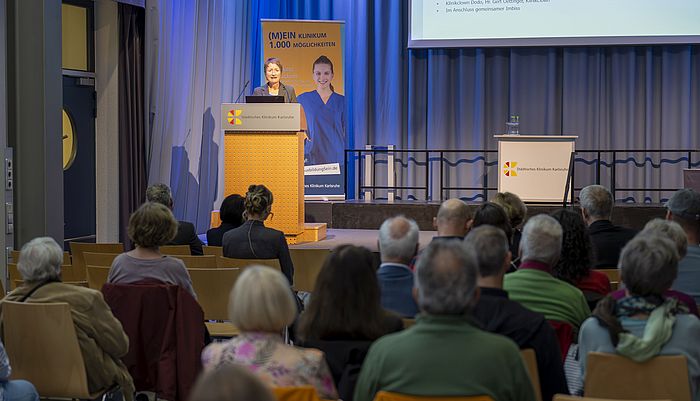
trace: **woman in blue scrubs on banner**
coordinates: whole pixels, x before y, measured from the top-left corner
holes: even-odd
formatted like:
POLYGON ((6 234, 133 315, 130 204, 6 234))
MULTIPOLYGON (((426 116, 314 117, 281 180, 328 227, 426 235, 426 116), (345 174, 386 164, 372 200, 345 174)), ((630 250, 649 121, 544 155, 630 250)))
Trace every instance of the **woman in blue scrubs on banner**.
POLYGON ((312 165, 332 163, 338 163, 342 165, 344 160, 345 138, 345 97, 335 92, 332 84, 333 76, 333 64, 329 58, 323 55, 313 63, 313 79, 316 84, 316 90, 298 95, 298 102, 304 107, 309 131, 309 140, 305 145, 305 165, 312 165))

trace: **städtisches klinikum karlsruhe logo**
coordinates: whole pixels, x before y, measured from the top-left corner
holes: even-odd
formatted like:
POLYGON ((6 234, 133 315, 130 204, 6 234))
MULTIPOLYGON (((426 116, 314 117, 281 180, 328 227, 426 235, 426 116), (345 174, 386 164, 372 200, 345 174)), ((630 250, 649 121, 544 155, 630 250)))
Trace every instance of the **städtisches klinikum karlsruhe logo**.
POLYGON ((243 110, 239 109, 233 109, 228 112, 228 116, 227 121, 228 119, 229 124, 236 125, 241 125, 243 121, 239 118, 243 110))
POLYGON ((503 166, 503 174, 506 176, 511 176, 509 177, 517 176, 517 164, 519 163, 512 161, 506 161, 503 166))

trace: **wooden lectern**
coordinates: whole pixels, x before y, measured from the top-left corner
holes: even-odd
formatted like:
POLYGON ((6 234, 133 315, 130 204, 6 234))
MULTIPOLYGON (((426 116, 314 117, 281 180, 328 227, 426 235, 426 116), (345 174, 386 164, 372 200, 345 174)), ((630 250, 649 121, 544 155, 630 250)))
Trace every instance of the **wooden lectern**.
POLYGON ((289 243, 319 240, 325 238, 325 223, 304 225, 304 144, 306 121, 301 105, 294 103, 237 104, 227 103, 221 106, 221 118, 224 135, 224 196, 236 193, 244 196, 250 184, 265 184, 274 194, 273 216, 265 222, 266 226, 284 231, 289 243))

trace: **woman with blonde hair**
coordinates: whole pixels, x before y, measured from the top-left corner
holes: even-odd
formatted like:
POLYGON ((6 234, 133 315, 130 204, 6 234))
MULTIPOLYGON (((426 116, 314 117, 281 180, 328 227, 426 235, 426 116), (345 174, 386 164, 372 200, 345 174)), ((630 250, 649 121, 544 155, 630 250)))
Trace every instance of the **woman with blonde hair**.
POLYGON ((265 226, 263 222, 272 216, 273 193, 263 185, 250 185, 244 199, 244 215, 247 221, 240 226, 227 232, 222 239, 223 249, 223 255, 230 258, 247 259, 278 259, 282 270, 291 285, 293 281, 294 269, 285 236, 283 232, 265 226))
POLYGON ((315 387, 320 397, 324 399, 338 399, 337 391, 322 352, 316 349, 304 349, 284 344, 282 333, 297 317, 297 307, 293 294, 285 277, 277 270, 263 266, 250 266, 244 270, 237 280, 230 294, 228 309, 230 322, 242 331, 240 335, 225 342, 209 344, 202 353, 202 362, 206 372, 228 364, 237 364, 247 368, 272 387, 292 387, 310 385, 315 387))

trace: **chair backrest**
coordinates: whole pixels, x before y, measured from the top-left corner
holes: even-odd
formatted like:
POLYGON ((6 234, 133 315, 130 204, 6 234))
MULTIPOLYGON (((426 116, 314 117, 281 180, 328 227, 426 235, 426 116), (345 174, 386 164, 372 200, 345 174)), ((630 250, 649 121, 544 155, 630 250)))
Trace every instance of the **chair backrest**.
POLYGON ((198 297, 198 301, 204 312, 205 319, 210 320, 228 320, 228 305, 229 295, 232 288, 242 269, 238 268, 207 268, 205 269, 188 269, 192 282, 194 290, 198 297))
POLYGON ((491 397, 486 395, 466 396, 421 396, 409 395, 385 391, 379 391, 375 396, 374 401, 495 401, 491 397))
POLYGON ((203 248, 203 254, 206 255, 223 256, 223 247, 219 246, 213 246, 203 245, 202 250, 203 248))
POLYGON ((675 401, 690 401, 691 397, 689 384, 687 360, 683 355, 665 356, 658 356, 640 364, 628 358, 614 354, 592 352, 587 355, 587 364, 584 388, 584 395, 592 397, 627 399, 662 399, 669 398, 675 401))
MULTIPOLYGON (((65 284, 78 286, 88 288, 88 282, 85 280, 61 280, 61 282, 65 284)), ((13 288, 16 288, 24 284, 24 280, 18 279, 20 280, 14 280, 13 283, 13 288)))
MULTIPOLYGON (((575 396, 562 394, 555 394, 553 401, 632 401, 630 400, 615 400, 598 398, 582 397, 575 396)), ((672 401, 670 400, 634 400, 637 401, 672 401)))
MULTIPOLYGON (((70 265, 72 264, 71 257, 70 253, 68 251, 64 251, 63 254, 63 260, 62 264, 65 265, 70 265)), ((12 250, 11 253, 11 258, 13 263, 18 263, 20 252, 19 250, 12 250)))
POLYGON ((312 386, 300 386, 296 387, 273 387, 272 389, 273 393, 278 401, 320 401, 316 389, 312 386))
POLYGON ((87 265, 96 266, 111 267, 114 260, 120 253, 102 253, 88 252, 84 252, 83 256, 86 267, 87 265))
POLYGON ((172 257, 182 260, 187 268, 217 268, 217 263, 216 256, 210 255, 199 256, 183 255, 169 255, 172 257))
POLYGON ((191 249, 189 245, 164 245, 159 247, 160 253, 164 255, 191 255, 191 249))
POLYGON ((416 321, 414 318, 402 318, 403 325, 404 329, 407 329, 415 325, 416 321))
POLYGON ((121 243, 92 243, 70 242, 69 245, 71 252, 73 263, 76 268, 84 270, 86 265, 84 257, 84 252, 99 253, 105 253, 118 254, 124 252, 124 245, 121 243))
POLYGON ((89 397, 85 367, 68 303, 23 303, 4 301, 2 306, 3 314, 3 330, 5 346, 13 369, 12 379, 25 379, 33 383, 41 397, 58 398, 76 398, 85 399, 89 397))
POLYGON ((88 287, 100 291, 103 286, 107 281, 111 267, 89 265, 86 266, 87 279, 88 287))
POLYGON ((330 255, 331 251, 327 249, 290 249, 290 256, 295 267, 294 276, 294 289, 301 291, 312 292, 318 275, 326 258, 330 255))
MULTIPOLYGON (((78 269, 71 265, 61 265, 61 278, 64 282, 67 281, 74 282, 81 281, 85 281, 86 279, 83 271, 78 269)), ((16 263, 8 263, 7 265, 9 273, 9 284, 11 289, 15 289, 20 284, 24 281, 19 271, 16 263)))
POLYGON ((537 363, 536 356, 534 349, 522 349, 520 353, 531 381, 536 397, 536 401, 542 401, 541 389, 537 363))
POLYGON ((614 267, 609 268, 605 268, 595 269, 597 271, 606 274, 611 284, 611 289, 614 291, 619 288, 620 280, 620 270, 614 267))
POLYGON ((242 259, 222 257, 217 257, 217 266, 221 268, 243 268, 247 267, 251 265, 260 265, 272 267, 280 271, 281 271, 281 267, 278 259, 242 259))

